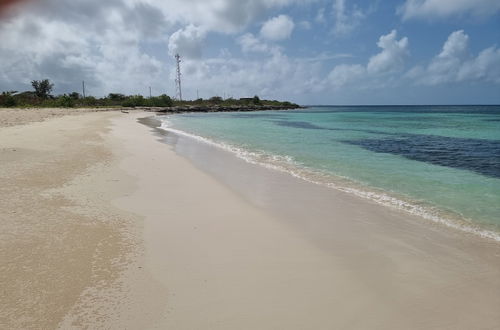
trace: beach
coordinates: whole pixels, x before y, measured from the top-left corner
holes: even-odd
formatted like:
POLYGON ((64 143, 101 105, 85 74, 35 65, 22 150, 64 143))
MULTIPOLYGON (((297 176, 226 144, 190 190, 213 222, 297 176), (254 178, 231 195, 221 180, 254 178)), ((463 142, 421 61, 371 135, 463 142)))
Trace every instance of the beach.
POLYGON ((500 246, 498 242, 424 220, 417 216, 389 208, 347 193, 322 187, 278 171, 247 163, 216 147, 157 129, 159 125, 152 113, 82 110, 70 116, 50 110, 0 110, 0 200, 1 210, 0 329, 65 329, 78 328, 103 329, 496 329, 500 324, 500 246))

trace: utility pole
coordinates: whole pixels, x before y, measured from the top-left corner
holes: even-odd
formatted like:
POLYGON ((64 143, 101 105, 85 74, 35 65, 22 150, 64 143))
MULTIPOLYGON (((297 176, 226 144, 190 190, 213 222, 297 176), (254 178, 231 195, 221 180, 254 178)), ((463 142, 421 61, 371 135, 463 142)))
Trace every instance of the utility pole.
POLYGON ((151 87, 150 85, 149 88, 149 98, 152 98, 151 87))
POLYGON ((182 101, 182 94, 181 75, 181 67, 180 69, 181 58, 179 54, 177 54, 175 55, 177 71, 176 80, 176 96, 179 101, 182 101))
POLYGON ((85 82, 83 80, 82 82, 83 96, 83 98, 86 98, 85 86, 85 82))

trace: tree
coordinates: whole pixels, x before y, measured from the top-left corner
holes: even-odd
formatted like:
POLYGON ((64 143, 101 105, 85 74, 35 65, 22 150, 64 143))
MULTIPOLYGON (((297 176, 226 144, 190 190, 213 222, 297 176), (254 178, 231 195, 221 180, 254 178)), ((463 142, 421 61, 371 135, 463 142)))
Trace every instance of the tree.
POLYGON ((222 97, 218 96, 214 96, 212 97, 208 100, 212 103, 221 103, 223 101, 222 97))
POLYGON ((116 93, 110 93, 108 96, 109 99, 115 101, 121 101, 126 99, 127 98, 124 94, 116 93))
POLYGON ((173 102, 171 98, 167 95, 165 94, 163 94, 158 97, 159 101, 159 106, 168 107, 169 107, 173 106, 173 102))
POLYGON ((83 101, 82 103, 87 106, 96 106, 98 105, 98 101, 95 97, 91 96, 87 96, 81 100, 83 101))
POLYGON ((34 80, 31 83, 35 91, 36 96, 42 98, 46 99, 49 95, 52 90, 54 85, 50 83, 49 79, 45 79, 40 81, 34 80))
POLYGON ((252 102, 257 105, 259 105, 261 103, 260 99, 256 94, 253 98, 252 102))
POLYGON ((80 98, 80 94, 77 92, 73 92, 69 94, 69 97, 75 100, 78 100, 80 98))

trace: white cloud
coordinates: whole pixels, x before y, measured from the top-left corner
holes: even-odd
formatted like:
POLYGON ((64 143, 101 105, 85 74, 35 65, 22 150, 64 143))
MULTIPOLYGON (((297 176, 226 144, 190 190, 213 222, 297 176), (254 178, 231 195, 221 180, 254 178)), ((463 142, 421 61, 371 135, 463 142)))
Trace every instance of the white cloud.
MULTIPOLYGON (((156 0, 141 0, 159 8, 167 17, 169 21, 176 22, 182 24, 192 24, 201 27, 206 30, 227 33, 238 33, 249 24, 266 14, 267 10, 279 8, 296 3, 307 3, 314 0, 254 0, 250 1, 232 0, 219 0, 215 1, 203 0, 170 0, 166 1, 156 0)), ((139 0, 127 0, 135 2, 139 0)))
POLYGON ((430 18, 444 18, 448 17, 469 15, 479 17, 486 17, 491 16, 500 11, 500 1, 496 0, 407 0, 397 11, 404 19, 419 18, 429 19, 430 18))
POLYGON ((202 48, 204 40, 207 32, 200 28, 193 25, 189 25, 184 28, 180 29, 172 34, 169 39, 168 46, 169 51, 170 55, 174 55, 178 53, 183 57, 190 58, 201 58, 202 54, 202 48))
POLYGON ((460 57, 464 56, 468 47, 468 43, 469 37, 465 34, 463 30, 459 30, 450 34, 447 40, 444 44, 441 53, 437 56, 442 59, 460 57))
POLYGON ((476 81, 485 81, 500 84, 500 50, 496 47, 490 47, 480 52, 478 56, 470 60, 463 63, 457 75, 457 81, 463 81, 471 80, 476 81))
POLYGON ((468 41, 469 37, 465 34, 463 30, 459 30, 450 34, 447 40, 444 44, 440 53, 432 60, 427 69, 428 77, 425 79, 428 84, 437 84, 453 80, 453 76, 457 74, 458 69, 466 55, 468 46, 468 41))
POLYGON ((381 36, 377 44, 383 50, 369 59, 367 68, 370 73, 381 73, 398 71, 402 69, 406 58, 409 54, 408 45, 408 38, 405 37, 397 41, 397 34, 396 30, 392 30, 389 34, 381 36))
POLYGON ((274 41, 284 40, 290 38, 291 35, 295 26, 294 22, 289 16, 285 15, 280 15, 270 19, 264 23, 261 29, 260 34, 263 38, 274 41))
POLYGON ((303 58, 300 60, 307 62, 315 62, 328 61, 338 59, 352 58, 353 56, 352 54, 344 53, 337 53, 323 52, 316 55, 303 58))
MULTIPOLYGON (((293 90, 299 90, 304 93, 320 93, 326 91, 338 91, 347 86, 355 86, 355 90, 381 88, 390 84, 396 83, 397 74, 404 64, 404 60, 408 54, 408 38, 397 39, 397 32, 392 30, 389 34, 381 36, 377 44, 383 50, 374 56, 366 64, 340 64, 333 67, 328 74, 324 75, 325 64, 332 60, 353 59, 352 54, 321 53, 313 57, 291 59, 284 55, 280 48, 270 46, 252 34, 248 33, 237 39, 244 52, 259 52, 265 55, 254 61, 225 61, 222 67, 220 62, 205 62, 205 69, 210 68, 210 72, 218 72, 226 77, 231 82, 231 86, 226 88, 236 90, 241 86, 261 86, 257 90, 253 87, 254 93, 265 95, 288 95, 293 95, 293 90)), ((219 79, 205 72, 204 78, 214 80, 219 79)), ((202 79, 198 76, 195 80, 202 79)))
POLYGON ((215 95, 221 95, 232 96, 236 98, 257 95, 265 98, 280 99, 294 99, 298 93, 309 93, 317 89, 319 82, 313 79, 321 75, 321 65, 316 63, 310 63, 290 58, 278 50, 255 59, 222 58, 211 58, 198 61, 186 60, 183 66, 184 80, 188 82, 189 88, 186 92, 187 97, 194 96, 198 88, 201 97, 207 97, 215 95))
POLYGON ((112 0, 105 3, 96 0, 82 1, 66 1, 47 0, 38 2, 30 2, 0 22, 0 61, 2 69, 0 75, 0 89, 28 89, 30 80, 48 78, 55 82, 55 92, 60 93, 80 90, 82 80, 86 81, 90 94, 99 95, 113 91, 136 93, 146 90, 148 84, 154 82, 161 87, 161 77, 166 74, 164 66, 154 56, 144 53, 140 48, 141 41, 166 42, 163 36, 171 27, 161 12, 156 12, 152 6, 142 3, 127 3, 112 0))
POLYGON ((358 81, 361 78, 366 74, 366 70, 364 66, 357 64, 350 65, 342 64, 334 67, 334 68, 329 74, 327 78, 331 86, 335 88, 342 87, 350 83, 358 81))
POLYGON ((226 0, 209 1, 203 0, 171 0, 167 1, 151 0, 41 0, 29 2, 10 11, 10 16, 0 19, 0 89, 28 89, 30 79, 50 78, 55 84, 55 92, 60 93, 80 90, 81 80, 85 80, 91 92, 101 95, 110 92, 137 93, 151 85, 163 90, 173 84, 164 80, 173 70, 173 62, 165 62, 163 54, 179 52, 186 58, 200 59, 204 39, 210 33, 226 33, 233 34, 239 32, 249 24, 262 17, 271 9, 278 9, 293 3, 304 2, 300 0, 256 0, 252 1, 226 0))
POLYGON ((339 36, 346 35, 350 33, 356 28, 357 28, 366 15, 356 6, 354 6, 349 11, 346 7, 345 0, 335 0, 333 3, 333 12, 335 20, 334 31, 335 35, 339 36))
POLYGON ((469 37, 465 34, 463 30, 452 32, 444 44, 440 53, 433 58, 427 67, 415 67, 407 73, 407 77, 415 80, 418 84, 429 85, 435 85, 468 81, 483 81, 487 82, 500 83, 500 49, 494 47, 490 47, 480 52, 476 57, 469 55, 468 48, 469 37))
POLYGON ((246 33, 237 39, 238 44, 241 46, 243 52, 247 53, 250 52, 264 52, 264 53, 269 51, 269 46, 260 40, 251 33, 246 33))
MULTIPOLYGON (((146 93, 149 84, 158 92, 173 92, 175 67, 171 55, 178 52, 183 56, 182 69, 185 82, 184 93, 189 97, 195 97, 198 88, 202 97, 224 93, 237 97, 259 95, 265 97, 299 99, 315 93, 323 93, 327 99, 330 91, 355 93, 362 89, 382 88, 384 84, 394 86, 402 82, 400 72, 408 55, 408 38, 397 38, 395 31, 381 37, 378 43, 381 50, 370 59, 356 61, 353 55, 337 53, 340 49, 297 48, 298 57, 290 58, 276 42, 292 36, 295 24, 291 18, 283 15, 270 20, 256 33, 248 33, 247 29, 284 7, 294 3, 302 4, 316 0, 166 0, 40 0, 27 2, 22 11, 0 19, 0 90, 15 89, 30 89, 29 80, 49 78, 56 84, 55 93, 79 91, 83 79, 93 95, 103 95, 110 92, 133 93, 146 93), (229 49, 233 51, 230 42, 233 38, 244 54, 240 59, 230 55, 229 49), (202 52, 208 40, 215 41, 208 51, 202 52), (344 63, 335 66, 331 63, 344 63)), ((498 83, 500 75, 500 50, 496 47, 490 47, 472 57, 467 47, 468 37, 458 30, 429 63, 412 69, 407 74, 414 81, 421 82, 431 76, 436 83, 454 81, 485 81, 498 83)), ((302 16, 295 16, 298 28, 307 29, 318 22, 329 24, 321 27, 320 32, 331 29, 335 35, 346 35, 354 30, 371 10, 363 7, 363 12, 350 2, 338 0, 328 0, 326 9, 320 10, 315 22, 315 10, 309 22, 301 21, 302 16)), ((315 37, 332 37, 327 33, 322 36, 311 30, 309 34, 315 37)))
POLYGON ((371 89, 385 86, 393 81, 394 74, 398 72, 403 68, 405 59, 408 55, 408 39, 405 37, 397 41, 397 33, 394 29, 389 34, 381 36, 377 44, 383 51, 371 57, 366 65, 358 64, 341 64, 336 66, 331 70, 326 79, 325 85, 335 89, 339 89, 348 85, 352 85, 356 84, 357 89, 367 88, 371 89))

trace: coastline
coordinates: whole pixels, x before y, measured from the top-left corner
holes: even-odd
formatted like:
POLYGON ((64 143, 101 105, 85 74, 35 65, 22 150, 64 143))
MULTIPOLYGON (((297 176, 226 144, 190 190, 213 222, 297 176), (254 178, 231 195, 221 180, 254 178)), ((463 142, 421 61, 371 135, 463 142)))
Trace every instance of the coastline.
MULTIPOLYGON (((153 216, 145 224, 146 240, 152 246, 163 246, 149 260, 159 280, 171 289, 167 327, 178 328, 236 328, 286 328, 323 327, 398 328, 445 327, 451 323, 456 328, 469 328, 474 325, 491 325, 499 322, 492 307, 500 303, 499 297, 493 293, 499 286, 499 244, 451 230, 430 226, 418 217, 412 217, 343 193, 338 193, 262 167, 245 163, 237 158, 173 134, 165 136, 176 153, 161 161, 164 145, 145 151, 137 146, 133 153, 154 154, 158 168, 143 185, 142 198, 147 199, 150 207, 160 209, 159 204, 182 205, 182 211, 168 212, 175 217, 163 223, 160 215, 153 216), (157 199, 151 200, 153 186, 159 182, 164 172, 178 174, 166 180, 175 190, 162 190, 157 199), (332 319, 332 311, 345 311, 332 319), (189 153, 198 155, 199 159, 187 157, 189 153), (356 318, 361 309, 365 319, 356 318), (485 277, 478 282, 477 273, 485 277)), ((123 203, 134 209, 131 202, 137 198, 132 196, 123 203)), ((124 132, 134 129, 130 125, 124 132)))
MULTIPOLYGON (((23 259, 33 271, 23 279, 26 284, 38 277, 43 288, 31 307, 5 299, 1 310, 25 325, 58 324, 62 329, 73 326, 119 328, 127 327, 188 329, 197 328, 231 329, 316 328, 452 328, 456 329, 493 328, 500 323, 498 314, 500 282, 500 246, 496 243, 431 226, 415 218, 340 192, 335 192, 265 168, 245 163, 235 157, 170 133, 166 137, 174 146, 166 145, 146 127, 135 120, 151 115, 146 113, 99 113, 58 119, 0 130, 3 155, 10 153, 9 163, 2 163, 3 178, 36 170, 45 172, 23 180, 34 193, 33 204, 67 214, 38 214, 40 227, 33 227, 33 235, 43 232, 43 228, 61 228, 68 219, 83 221, 86 216, 99 225, 78 227, 78 234, 87 233, 79 243, 88 248, 87 258, 72 250, 63 253, 62 247, 75 245, 69 240, 63 240, 44 251, 52 257, 61 259, 62 268, 49 267, 36 272, 37 260, 25 258, 36 245, 27 244, 28 232, 18 231, 3 241, 2 252, 13 261, 1 273, 15 275, 14 268, 23 259), (60 180, 53 180, 68 164, 83 164, 60 180), (71 269, 72 260, 78 260, 88 274, 71 269), (60 161, 48 161, 48 151, 61 155, 60 161), (79 278, 88 278, 70 292, 68 288, 79 278), (41 319, 25 320, 21 316, 30 312, 41 319), (54 196, 61 196, 72 202, 56 203, 54 196), (101 227, 99 219, 104 223, 112 218, 112 226, 101 227), (89 244, 97 233, 101 243, 89 244), (53 323, 38 323, 51 315, 53 323), (113 232, 119 240, 108 239, 113 232), (27 164, 20 170, 16 164, 27 164), (55 224, 46 220, 58 218, 55 224), (116 259, 123 262, 116 268, 116 259)), ((3 277, 1 283, 18 302, 28 303, 29 295, 12 286, 14 277, 3 277)), ((35 219, 30 209, 18 207, 14 219, 35 219)), ((22 228, 20 223, 11 221, 10 234, 22 228)), ((49 232, 48 242, 58 242, 56 232, 49 232)), ((19 190, 20 205, 27 202, 19 190)), ((14 210, 13 205, 6 204, 5 209, 14 210)))
MULTIPOLYGON (((470 234, 495 241, 500 242, 500 228, 486 225, 464 217, 456 212, 441 209, 428 203, 413 199, 377 188, 368 186, 352 180, 352 179, 324 172, 297 164, 286 157, 270 153, 250 151, 240 147, 201 136, 172 127, 168 121, 159 119, 159 120, 144 122, 148 126, 196 141, 202 145, 207 145, 214 147, 213 152, 223 150, 243 160, 248 163, 261 166, 287 174, 313 184, 319 185, 347 193, 378 204, 415 216, 434 225, 440 225, 460 231, 466 234, 470 234)), ((203 159, 192 159, 203 164, 203 159)), ((205 158, 211 155, 205 154, 205 158)), ((164 118, 168 118, 167 114, 164 118)))

